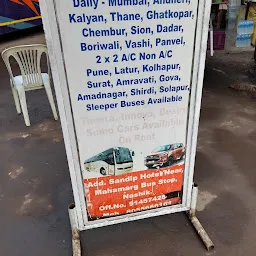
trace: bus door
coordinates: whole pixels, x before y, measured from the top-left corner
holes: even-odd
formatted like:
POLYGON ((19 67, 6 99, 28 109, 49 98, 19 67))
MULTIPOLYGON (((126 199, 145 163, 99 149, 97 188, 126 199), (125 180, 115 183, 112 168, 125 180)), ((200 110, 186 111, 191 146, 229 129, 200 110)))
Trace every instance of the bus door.
POLYGON ((115 175, 115 157, 113 152, 107 155, 108 171, 108 175, 115 175))

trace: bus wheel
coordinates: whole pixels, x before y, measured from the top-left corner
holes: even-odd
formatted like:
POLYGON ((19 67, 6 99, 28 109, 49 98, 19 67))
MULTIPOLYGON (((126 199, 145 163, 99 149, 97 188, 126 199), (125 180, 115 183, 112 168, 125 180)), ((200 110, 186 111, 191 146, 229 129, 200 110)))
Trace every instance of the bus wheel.
POLYGON ((100 169, 100 173, 105 176, 106 175, 106 171, 103 167, 100 169))

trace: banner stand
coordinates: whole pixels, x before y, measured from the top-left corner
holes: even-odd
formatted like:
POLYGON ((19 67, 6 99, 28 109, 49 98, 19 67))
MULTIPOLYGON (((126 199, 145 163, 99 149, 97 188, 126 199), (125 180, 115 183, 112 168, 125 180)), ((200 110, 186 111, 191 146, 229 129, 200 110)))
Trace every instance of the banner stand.
POLYGON ((185 212, 209 252, 215 246, 196 217, 196 208, 198 188, 193 182, 197 140, 201 103, 211 4, 210 0, 169 0, 107 0, 41 0, 40 5, 54 84, 67 156, 74 198, 74 203, 68 207, 72 233, 73 256, 81 256, 80 231, 179 212, 185 212), (167 34, 170 38, 166 42, 167 34))
MULTIPOLYGON (((196 216, 196 209, 198 194, 198 186, 197 184, 193 184, 192 195, 191 205, 190 210, 186 212, 188 217, 198 234, 205 246, 208 251, 212 251, 214 249, 214 245, 212 241, 196 216)), ((78 227, 76 211, 75 205, 71 204, 68 209, 71 227, 72 233, 72 238, 73 256, 81 256, 81 248, 80 235, 80 231, 78 227)))

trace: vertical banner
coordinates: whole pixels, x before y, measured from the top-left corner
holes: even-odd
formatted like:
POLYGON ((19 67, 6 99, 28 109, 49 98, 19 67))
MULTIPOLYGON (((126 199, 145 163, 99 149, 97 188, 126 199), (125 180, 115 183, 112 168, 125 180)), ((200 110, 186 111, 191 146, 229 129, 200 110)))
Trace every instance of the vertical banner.
POLYGON ((89 220, 105 217, 132 213, 181 203, 186 145, 188 110, 190 95, 191 78, 195 39, 198 2, 187 0, 55 0, 56 15, 58 19, 74 123, 77 141, 89 220))

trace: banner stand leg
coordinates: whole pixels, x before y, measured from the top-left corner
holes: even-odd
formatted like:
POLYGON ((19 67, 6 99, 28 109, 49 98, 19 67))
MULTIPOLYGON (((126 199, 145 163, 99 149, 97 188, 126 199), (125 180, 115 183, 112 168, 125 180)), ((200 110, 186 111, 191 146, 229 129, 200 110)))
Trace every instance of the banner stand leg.
POLYGON ((80 234, 77 223, 76 212, 75 206, 76 205, 73 204, 69 205, 68 209, 70 221, 72 232, 72 242, 73 252, 73 256, 81 256, 81 249, 80 238, 80 234))
MULTIPOLYGON (((196 209, 198 194, 198 186, 194 183, 192 191, 192 195, 190 211, 187 212, 187 215, 198 234, 203 242, 208 251, 210 251, 214 249, 214 245, 212 241, 196 216, 196 209)), ((81 256, 81 252, 80 233, 78 228, 77 219, 75 205, 71 203, 68 208, 69 215, 72 232, 72 238, 73 256, 81 256)))
POLYGON ((191 207, 189 212, 187 212, 187 216, 188 216, 192 224, 203 242, 206 247, 208 251, 210 251, 214 249, 214 245, 210 238, 203 227, 200 222, 196 216, 196 209, 198 193, 198 187, 195 183, 193 186, 192 192, 191 207))

